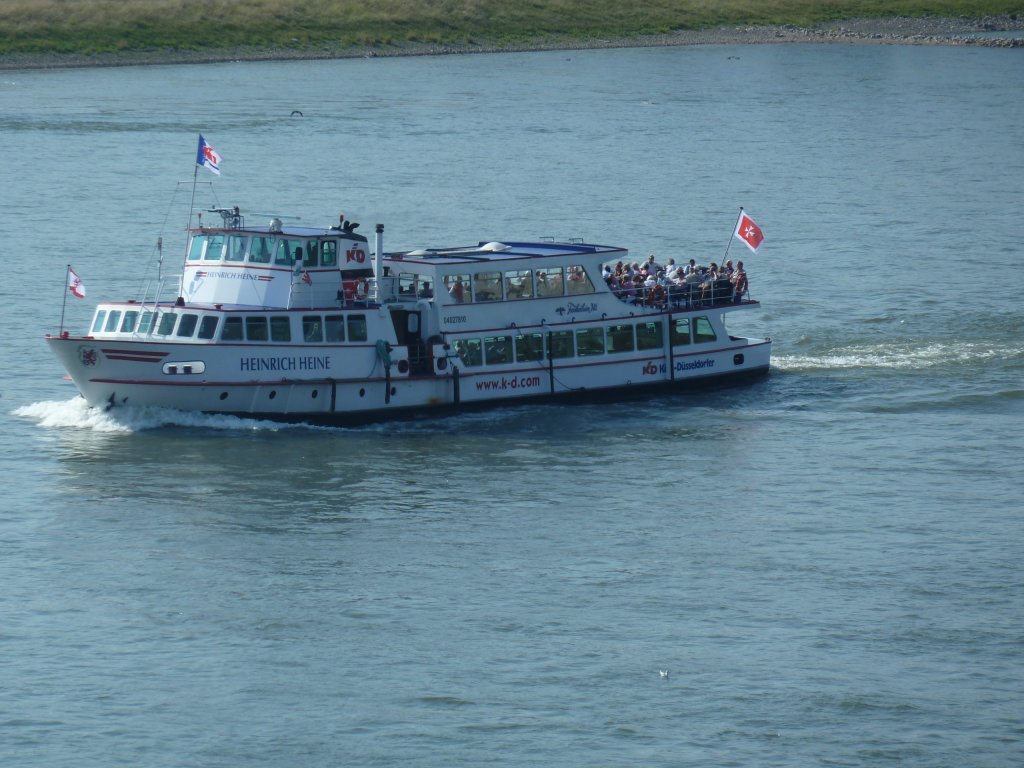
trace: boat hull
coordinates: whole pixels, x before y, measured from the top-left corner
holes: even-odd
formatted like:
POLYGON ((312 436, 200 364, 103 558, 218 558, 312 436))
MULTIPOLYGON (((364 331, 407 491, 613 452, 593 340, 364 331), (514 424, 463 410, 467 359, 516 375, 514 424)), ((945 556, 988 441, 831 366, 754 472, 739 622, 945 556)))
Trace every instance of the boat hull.
MULTIPOLYGON (((666 393, 735 385, 766 375, 770 366, 771 340, 737 339, 725 347, 703 349, 696 345, 667 351, 657 350, 584 362, 578 359, 559 366, 550 361, 500 370, 459 369, 457 363, 425 376, 398 372, 402 366, 384 367, 370 349, 357 365, 320 348, 318 361, 304 362, 307 349, 296 348, 283 355, 279 348, 233 348, 215 344, 173 344, 107 341, 68 336, 47 338, 49 345, 89 404, 95 407, 153 407, 289 422, 348 425, 399 419, 413 419, 520 403, 622 401, 666 393), (246 372, 246 359, 299 360, 283 371, 246 372)), ((396 349, 395 360, 403 360, 405 349, 396 349)))

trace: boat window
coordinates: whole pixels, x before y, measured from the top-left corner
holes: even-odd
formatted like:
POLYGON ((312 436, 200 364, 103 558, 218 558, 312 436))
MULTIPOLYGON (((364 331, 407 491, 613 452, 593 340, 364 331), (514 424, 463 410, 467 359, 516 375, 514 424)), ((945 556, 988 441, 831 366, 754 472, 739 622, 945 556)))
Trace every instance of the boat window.
POLYGON ((565 358, 574 356, 574 346, 573 333, 570 329, 563 331, 556 331, 550 332, 548 337, 549 353, 552 358, 565 358))
POLYGON ((271 254, 273 242, 272 238, 268 237, 253 237, 249 253, 249 261, 252 263, 269 263, 271 259, 271 254))
POLYGON ((102 330, 104 323, 106 315, 106 310, 99 310, 96 314, 92 328, 92 332, 98 332, 102 330))
POLYGON ((496 301, 502 299, 501 286, 501 272, 494 272, 492 273, 479 273, 474 276, 473 289, 473 297, 476 302, 496 301))
POLYGON ((140 322, 138 328, 138 333, 148 333, 152 328, 154 317, 154 313, 149 311, 144 311, 141 316, 140 322))
POLYGON ((120 332, 130 333, 134 331, 139 315, 138 311, 126 311, 124 314, 124 319, 121 325, 120 332))
POLYGON ((325 340, 328 342, 345 342, 345 319, 344 315, 326 315, 324 325, 325 333, 325 340))
POLYGON ((464 366, 471 367, 482 365, 481 343, 479 339, 460 339, 455 341, 454 348, 464 366))
POLYGON ((539 333, 533 333, 531 334, 523 334, 516 337, 515 342, 515 348, 516 360, 519 362, 538 361, 543 360, 544 353, 543 342, 543 335, 539 333))
POLYGON ((538 298, 554 297, 563 295, 564 290, 563 267, 556 267, 552 268, 536 269, 536 294, 538 298))
POLYGON ((311 240, 306 242, 306 244, 303 259, 303 267, 309 268, 318 266, 318 250, 317 241, 311 240))
POLYGON ((275 263, 284 265, 293 266, 302 246, 302 241, 298 240, 282 239, 277 242, 277 248, 275 254, 275 263))
POLYGON ((568 281, 568 294, 573 295, 578 294, 591 293, 595 291, 592 283, 584 268, 578 265, 568 267, 569 280, 568 281))
POLYGON ((321 266, 328 267, 334 267, 338 265, 337 256, 337 241, 331 240, 320 242, 320 260, 321 266))
POLYGON ((204 261, 217 261, 221 260, 223 253, 225 237, 220 234, 208 236, 206 250, 204 256, 204 261))
POLYGON ((699 343, 713 341, 717 338, 714 330, 708 318, 704 316, 699 316, 694 319, 694 343, 699 343))
POLYGON ((459 274, 457 275, 448 275, 444 277, 444 284, 446 289, 455 303, 470 303, 472 300, 470 284, 470 275, 466 274, 459 274))
POLYGON ((672 346, 685 345, 690 343, 690 322, 689 318, 675 318, 672 326, 670 335, 672 346))
POLYGON ((207 238, 203 235, 197 235, 192 238, 188 256, 188 260, 192 261, 196 261, 201 259, 203 248, 207 238))
POLYGON ((361 314, 350 314, 347 322, 348 340, 351 342, 367 341, 367 325, 366 316, 361 314))
POLYGON ((243 321, 241 317, 233 316, 225 318, 221 336, 221 340, 226 341, 231 341, 242 340, 243 336, 243 321))
POLYGON ((323 341, 323 333, 321 317, 317 316, 306 316, 302 317, 303 337, 304 341, 308 343, 315 343, 323 341))
POLYGON ((513 358, 512 344, 512 340, 511 336, 499 336, 495 337, 489 337, 484 339, 485 363, 490 365, 511 363, 513 358))
POLYGON ((228 240, 226 260, 230 262, 242 262, 244 260, 248 238, 239 236, 230 236, 228 240))
POLYGON ((118 326, 121 316, 121 311, 110 311, 104 329, 105 332, 115 332, 118 330, 118 326))
POLYGON ((416 296, 417 284, 418 275, 411 273, 400 273, 399 278, 399 294, 407 296, 416 296))
POLYGON ((157 331, 157 334, 162 335, 170 335, 172 332, 177 319, 177 315, 165 312, 161 314, 157 331))
POLYGON ((194 333, 198 320, 198 315, 194 314, 183 314, 179 323, 178 326, 176 335, 180 337, 191 337, 194 333))
POLYGON ((267 319, 262 316, 250 316, 245 318, 245 332, 247 341, 268 341, 267 319))
POLYGON ((608 353, 625 352, 629 352, 634 350, 634 329, 633 325, 614 325, 608 327, 607 332, 608 353))
POLYGON ((219 318, 214 315, 207 315, 202 318, 199 327, 198 338, 203 339, 213 339, 215 336, 219 318))
POLYGON ((514 270, 505 272, 505 295, 508 300, 528 299, 533 297, 532 271, 528 270, 514 270))
POLYGON ((662 326, 660 322, 639 323, 636 328, 637 344, 637 350, 658 349, 663 347, 662 326))
POLYGON ((272 316, 270 319, 270 335, 271 341, 278 342, 289 342, 291 339, 290 326, 290 318, 287 316, 272 316))
POLYGON ((604 354, 605 350, 604 335, 604 328, 593 328, 579 329, 576 333, 578 355, 581 356, 604 354))

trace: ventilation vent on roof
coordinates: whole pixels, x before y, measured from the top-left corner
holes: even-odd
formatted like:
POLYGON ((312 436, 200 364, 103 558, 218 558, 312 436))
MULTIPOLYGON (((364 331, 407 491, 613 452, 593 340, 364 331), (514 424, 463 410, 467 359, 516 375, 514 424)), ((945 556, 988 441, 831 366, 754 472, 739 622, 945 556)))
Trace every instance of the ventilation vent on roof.
POLYGON ((491 252, 503 252, 511 250, 512 247, 500 242, 493 241, 482 245, 479 249, 480 251, 491 252))

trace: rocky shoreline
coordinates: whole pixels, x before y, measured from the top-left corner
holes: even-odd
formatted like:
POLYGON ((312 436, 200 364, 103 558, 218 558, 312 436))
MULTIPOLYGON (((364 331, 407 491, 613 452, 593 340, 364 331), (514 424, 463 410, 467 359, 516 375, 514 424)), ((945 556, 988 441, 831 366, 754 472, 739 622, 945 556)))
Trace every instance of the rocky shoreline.
POLYGON ((839 44, 938 45, 1010 48, 1024 48, 1024 19, 1007 16, 974 18, 909 18, 853 19, 819 24, 808 28, 789 26, 737 26, 700 30, 682 30, 667 34, 601 39, 564 40, 532 44, 506 45, 482 43, 444 44, 406 43, 365 47, 320 46, 305 48, 240 48, 194 51, 164 49, 98 54, 0 54, 0 70, 210 63, 232 61, 294 60, 462 54, 502 52, 691 45, 766 44, 790 43, 839 44), (982 33, 1008 33, 987 37, 982 33))

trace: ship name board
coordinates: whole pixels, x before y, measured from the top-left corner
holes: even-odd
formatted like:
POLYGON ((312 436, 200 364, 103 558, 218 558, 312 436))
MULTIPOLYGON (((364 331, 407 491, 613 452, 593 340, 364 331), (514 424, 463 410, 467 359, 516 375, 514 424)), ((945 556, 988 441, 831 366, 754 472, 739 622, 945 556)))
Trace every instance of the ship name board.
POLYGON ((307 356, 276 356, 268 357, 258 356, 244 357, 240 358, 240 370, 253 372, 260 371, 304 371, 331 370, 331 356, 321 356, 309 355, 307 356))

